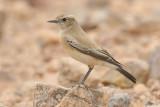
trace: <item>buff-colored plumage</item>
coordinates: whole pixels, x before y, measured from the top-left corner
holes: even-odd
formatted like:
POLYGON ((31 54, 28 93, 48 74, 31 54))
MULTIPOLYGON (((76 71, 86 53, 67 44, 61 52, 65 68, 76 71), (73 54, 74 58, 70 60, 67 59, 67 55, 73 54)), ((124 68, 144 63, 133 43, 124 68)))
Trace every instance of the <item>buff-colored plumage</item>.
POLYGON ((59 26, 61 30, 62 46, 63 44, 64 48, 69 55, 73 58, 77 60, 82 63, 86 64, 90 68, 88 72, 82 79, 82 83, 84 82, 95 65, 106 65, 113 68, 113 69, 117 69, 117 70, 128 78, 133 82, 136 82, 136 80, 133 76, 123 69, 122 65, 117 61, 105 50, 101 48, 87 36, 83 29, 80 26, 73 16, 62 16, 64 15, 57 17, 56 20, 52 20, 48 22, 50 22, 57 23, 59 26))

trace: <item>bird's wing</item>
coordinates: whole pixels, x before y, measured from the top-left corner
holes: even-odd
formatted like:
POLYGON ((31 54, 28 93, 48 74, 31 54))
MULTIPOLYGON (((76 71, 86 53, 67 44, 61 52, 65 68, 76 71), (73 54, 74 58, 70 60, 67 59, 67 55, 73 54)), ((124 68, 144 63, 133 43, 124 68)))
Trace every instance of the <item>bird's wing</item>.
POLYGON ((65 41, 73 48, 82 53, 93 57, 97 59, 99 59, 106 62, 110 63, 116 66, 117 66, 117 70, 133 82, 136 83, 136 81, 135 77, 134 77, 124 69, 123 69, 122 65, 111 56, 107 51, 103 49, 89 48, 81 44, 80 44, 77 42, 71 39, 70 40, 68 39, 65 41))
POLYGON ((85 45, 79 43, 72 39, 68 39, 66 40, 69 45, 78 51, 82 53, 93 57, 97 59, 101 59, 100 60, 108 62, 118 67, 121 65, 121 64, 112 57, 107 51, 99 49, 88 47, 85 45))
POLYGON ((113 58, 111 54, 104 49, 100 49, 96 50, 99 51, 99 52, 104 54, 109 57, 111 57, 109 58, 113 61, 112 62, 116 63, 117 66, 122 66, 122 64, 113 58))

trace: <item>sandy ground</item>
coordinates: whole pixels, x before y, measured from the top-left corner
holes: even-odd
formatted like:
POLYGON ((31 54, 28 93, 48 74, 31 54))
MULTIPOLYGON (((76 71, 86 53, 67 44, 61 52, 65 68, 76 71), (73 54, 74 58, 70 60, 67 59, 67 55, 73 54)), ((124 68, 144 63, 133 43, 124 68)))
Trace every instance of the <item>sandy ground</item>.
POLYGON ((105 49, 106 49, 118 60, 124 64, 126 64, 138 81, 136 85, 132 84, 126 79, 112 70, 104 67, 97 67, 87 82, 88 85, 92 87, 113 87, 116 89, 126 90, 126 92, 130 91, 137 96, 142 97, 137 103, 142 107, 144 106, 141 101, 146 101, 147 107, 157 107, 160 102, 160 47, 159 43, 160 39, 160 1, 158 0, 103 0, 83 0, 79 1, 71 0, 66 1, 64 0, 0 0, 0 107, 24 107, 32 107, 31 98, 32 94, 27 94, 30 88, 26 88, 32 86, 34 82, 41 82, 52 85, 61 85, 65 87, 69 87, 75 85, 85 70, 87 70, 86 66, 69 58, 69 57, 64 51, 60 42, 60 37, 57 26, 47 23, 48 20, 53 19, 57 16, 63 14, 73 14, 90 37, 105 49), (30 103, 25 102, 30 101, 30 103), (148 93, 150 94, 143 94, 148 93))

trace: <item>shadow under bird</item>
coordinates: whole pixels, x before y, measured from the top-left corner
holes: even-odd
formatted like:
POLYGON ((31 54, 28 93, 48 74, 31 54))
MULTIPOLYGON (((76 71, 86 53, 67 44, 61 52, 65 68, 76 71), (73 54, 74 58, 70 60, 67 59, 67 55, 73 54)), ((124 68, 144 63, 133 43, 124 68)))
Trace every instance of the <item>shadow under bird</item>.
POLYGON ((84 84, 85 80, 86 80, 90 73, 96 65, 105 65, 117 70, 118 71, 134 83, 136 83, 136 80, 134 76, 133 76, 128 72, 124 69, 123 65, 113 58, 110 53, 100 47, 86 35, 85 31, 83 30, 74 17, 69 15, 65 16, 66 15, 60 15, 62 16, 58 16, 55 20, 51 20, 47 22, 58 24, 61 30, 62 45, 63 43, 64 48, 69 55, 73 58, 84 64, 88 65, 88 72, 81 78, 80 83, 80 84, 84 84))

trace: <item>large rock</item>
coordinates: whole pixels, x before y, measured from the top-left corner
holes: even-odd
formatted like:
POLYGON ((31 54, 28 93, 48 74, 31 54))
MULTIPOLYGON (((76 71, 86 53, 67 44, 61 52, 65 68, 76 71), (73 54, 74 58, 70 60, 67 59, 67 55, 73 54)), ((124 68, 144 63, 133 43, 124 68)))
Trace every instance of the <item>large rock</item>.
POLYGON ((65 95, 67 93, 67 89, 60 87, 52 87, 48 85, 40 83, 36 85, 34 95, 34 107, 55 107, 61 100, 65 95))
POLYGON ((160 101, 154 99, 156 98, 152 95, 152 94, 144 85, 140 84, 135 86, 133 91, 133 89, 124 90, 110 87, 103 87, 96 89, 90 88, 84 85, 77 85, 72 88, 66 88, 58 86, 51 86, 46 84, 40 83, 39 83, 34 86, 35 87, 34 94, 34 107, 145 107, 145 105, 151 105, 159 104, 158 102, 160 101), (142 88, 139 92, 138 88, 142 88))
POLYGON ((67 107, 65 106, 70 107, 101 107, 103 104, 102 99, 101 99, 103 95, 102 93, 95 90, 93 90, 83 85, 77 85, 77 86, 72 89, 72 90, 68 92, 61 102, 59 104, 57 107, 67 107))

